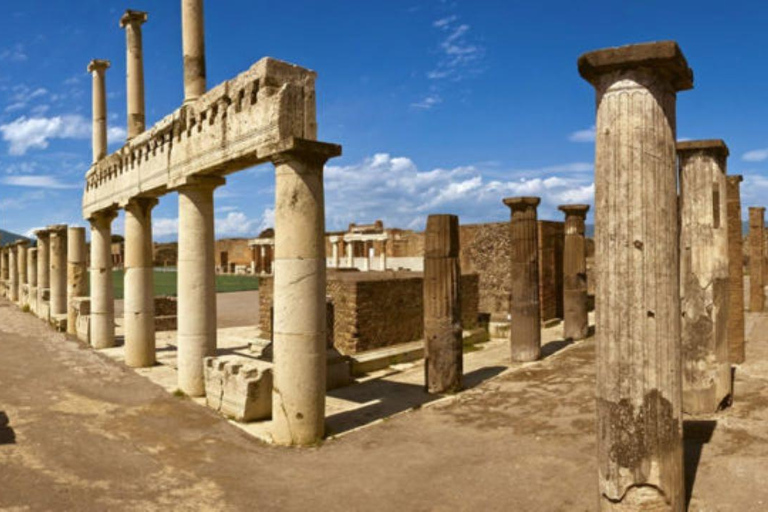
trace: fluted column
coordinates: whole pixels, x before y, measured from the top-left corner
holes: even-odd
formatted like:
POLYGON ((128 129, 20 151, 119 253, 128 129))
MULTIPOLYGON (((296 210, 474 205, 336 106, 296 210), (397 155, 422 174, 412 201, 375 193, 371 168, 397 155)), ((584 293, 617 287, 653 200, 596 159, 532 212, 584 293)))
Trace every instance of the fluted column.
POLYGON ((212 176, 195 180, 179 188, 178 304, 178 369, 179 389, 191 396, 201 396, 205 394, 203 358, 216 355, 217 339, 215 269, 214 190, 225 183, 225 179, 212 176))
POLYGON ((46 294, 50 289, 50 232, 46 229, 36 230, 38 254, 37 255, 37 310, 36 314, 40 317, 45 317, 50 313, 49 308, 44 307, 46 303, 45 298, 46 294))
POLYGON ((124 284, 125 296, 124 305, 125 361, 129 367, 149 367, 155 365, 155 323, 152 226, 151 210, 159 203, 155 198, 143 197, 131 200, 125 208, 125 251, 126 255, 124 284))
POLYGON ((728 148, 722 140, 684 141, 677 144, 680 181, 680 212, 681 332, 683 375, 683 411, 689 414, 703 414, 714 413, 731 393, 731 372, 728 354, 727 323, 729 282, 726 182, 725 177, 728 148))
POLYGON ((463 347, 460 300, 459 231, 459 218, 454 215, 429 215, 425 235, 424 279, 423 284, 425 359, 425 386, 429 393, 446 393, 459 391, 462 387, 463 365, 463 347))
POLYGON ((511 356, 513 361, 524 362, 537 360, 540 356, 541 337, 538 258, 538 242, 537 209, 540 199, 536 197, 516 197, 504 199, 504 204, 511 209, 511 247, 510 262, 511 280, 510 311, 511 319, 510 338, 511 356))
POLYGON ((749 258, 750 292, 750 312, 762 312, 765 308, 765 295, 764 288, 765 284, 764 267, 764 207, 749 207, 749 258))
POLYGON ((745 337, 743 257, 743 233, 740 194, 740 183, 743 178, 739 175, 726 176, 728 219, 729 285, 729 301, 728 310, 727 333, 729 348, 729 358, 732 363, 739 364, 745 361, 745 337))
POLYGON ((580 56, 579 73, 595 87, 597 104, 595 176, 596 308, 599 501, 601 510, 622 511, 656 510, 683 511, 685 506, 682 449, 682 400, 677 186, 676 171, 676 91, 693 88, 692 73, 676 42, 661 42, 605 49, 580 56))
POLYGON ((107 110, 105 76, 106 71, 110 66, 110 62, 106 60, 92 60, 89 64, 87 70, 92 76, 92 155, 93 163, 96 163, 107 155, 108 140, 107 139, 107 110))
POLYGON ((28 290, 27 299, 30 310, 37 315, 37 258, 38 248, 30 248, 27 252, 27 272, 28 290))
POLYGON ((204 11, 203 0, 182 0, 182 26, 184 69, 184 82, 185 102, 193 101, 206 92, 206 71, 204 25, 204 11))
POLYGON ((50 317, 67 315, 67 225, 55 225, 49 226, 50 238, 50 263, 49 267, 50 277, 50 317))
POLYGON ((325 255, 323 166, 327 159, 340 153, 338 146, 306 142, 301 150, 297 149, 276 155, 273 159, 276 169, 274 284, 274 343, 273 438, 279 445, 305 445, 317 442, 324 434, 326 371, 326 266, 325 255))
POLYGON ((117 215, 117 210, 105 210, 96 214, 90 219, 91 227, 91 242, 90 251, 91 255, 90 288, 91 295, 90 334, 90 341, 92 346, 97 349, 109 348, 115 346, 115 324, 114 301, 113 266, 111 248, 112 231, 111 226, 117 215))
POLYGON ((9 292, 8 296, 9 300, 15 303, 18 302, 19 296, 19 278, 18 255, 18 247, 15 243, 9 246, 9 292))
POLYGON ((145 131, 145 101, 144 78, 143 51, 142 26, 149 18, 146 12, 127 10, 120 20, 120 26, 126 30, 126 36, 127 54, 126 58, 127 74, 127 99, 128 141, 145 131))
POLYGON ((27 257, 28 243, 26 240, 17 242, 17 253, 18 275, 18 285, 19 289, 18 294, 18 304, 21 308, 25 305, 24 300, 24 290, 28 283, 27 280, 27 257))
POLYGON ((67 241, 67 334, 77 335, 76 314, 76 310, 74 306, 74 299, 88 296, 88 277, 86 257, 86 251, 85 228, 81 227, 70 227, 68 230, 67 241))
POLYGON ((565 230, 563 272, 564 276, 563 285, 564 313, 564 339, 580 340, 587 337, 589 324, 588 317, 586 259, 585 220, 590 205, 574 205, 562 205, 558 208, 565 213, 565 230))

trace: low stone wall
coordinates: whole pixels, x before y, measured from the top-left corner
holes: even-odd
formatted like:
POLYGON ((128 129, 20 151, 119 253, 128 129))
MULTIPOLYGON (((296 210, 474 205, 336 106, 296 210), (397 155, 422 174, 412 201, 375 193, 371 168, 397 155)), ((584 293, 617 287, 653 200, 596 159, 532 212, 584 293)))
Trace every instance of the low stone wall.
POLYGON ((177 330, 177 298, 170 296, 157 296, 154 301, 155 303, 155 331, 172 331, 177 330))
MULTIPOLYGON (((421 339, 423 338, 423 274, 414 272, 361 272, 328 270, 327 294, 332 304, 329 314, 333 315, 333 346, 343 354, 347 355, 421 339)), ((479 276, 465 273, 462 277, 462 322, 464 330, 475 329, 478 324, 479 276)), ((271 337, 272 328, 271 311, 273 296, 273 277, 260 277, 259 289, 260 327, 262 335, 271 337)))

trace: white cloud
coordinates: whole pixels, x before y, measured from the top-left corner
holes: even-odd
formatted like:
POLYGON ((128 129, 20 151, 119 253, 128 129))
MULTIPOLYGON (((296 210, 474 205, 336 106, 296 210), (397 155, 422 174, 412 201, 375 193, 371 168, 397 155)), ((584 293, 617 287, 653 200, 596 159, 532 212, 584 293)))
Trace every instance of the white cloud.
POLYGON ((113 126, 108 128, 107 133, 108 140, 108 144, 111 145, 120 143, 124 143, 127 137, 127 132, 126 128, 122 127, 113 126))
POLYGON ((154 237, 160 238, 178 234, 178 218, 153 218, 152 223, 152 231, 154 237))
POLYGON ((49 189, 69 189, 80 188, 81 185, 64 183, 54 176, 46 175, 14 175, 4 177, 0 182, 6 185, 20 187, 40 188, 49 189))
POLYGON ((459 23, 459 16, 453 15, 433 21, 433 26, 446 34, 438 45, 441 56, 436 66, 426 74, 430 80, 439 80, 448 79, 456 81, 462 80, 469 74, 475 74, 479 72, 478 63, 484 57, 485 51, 484 47, 472 41, 469 35, 471 28, 469 24, 459 23))
POLYGON ((24 47, 22 44, 17 44, 12 47, 0 50, 0 61, 19 62, 23 62, 29 60, 24 47))
MULTIPOLYGON (((9 155, 25 155, 29 149, 47 149, 50 139, 89 139, 91 135, 91 121, 80 115, 66 115, 51 117, 29 117, 23 116, 7 124, 0 125, 0 132, 3 140, 9 143, 9 155)), ((125 137, 125 129, 117 127, 110 127, 107 134, 112 140, 125 137)))
POLYGON ((764 148, 766 149, 761 149, 749 151, 742 155, 742 160, 750 162, 758 162, 765 161, 768 157, 768 148, 764 148))
POLYGON ((594 142, 596 137, 596 128, 594 125, 590 128, 581 130, 573 132, 568 136, 568 140, 572 142, 594 142))
POLYGON ((438 94, 433 94, 427 96, 419 102, 413 103, 411 105, 412 107, 421 109, 428 110, 441 103, 442 103, 442 99, 438 94))

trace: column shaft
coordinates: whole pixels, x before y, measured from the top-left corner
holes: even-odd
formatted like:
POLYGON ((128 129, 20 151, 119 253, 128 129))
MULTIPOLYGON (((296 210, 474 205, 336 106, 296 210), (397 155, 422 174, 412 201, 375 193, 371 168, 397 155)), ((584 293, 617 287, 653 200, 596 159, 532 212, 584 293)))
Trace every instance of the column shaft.
POLYGON ((46 303, 45 298, 50 289, 50 233, 46 230, 40 230, 35 233, 37 237, 37 246, 38 250, 37 259, 37 310, 36 314, 40 317, 46 317, 49 313, 49 309, 45 308, 46 303))
POLYGON ((764 216, 765 208, 761 207, 749 207, 749 265, 750 287, 750 312, 762 312, 765 308, 765 296, 764 287, 765 283, 764 274, 764 216))
POLYGON ((145 101, 144 78, 142 24, 147 21, 147 14, 143 12, 128 10, 121 19, 120 24, 126 31, 126 37, 127 53, 126 57, 127 77, 127 87, 126 92, 127 98, 128 138, 129 140, 145 131, 145 101))
POLYGON ((107 155, 107 110, 105 76, 106 70, 110 65, 109 61, 99 60, 92 60, 88 67, 88 71, 92 74, 92 154, 93 162, 96 163, 107 155))
POLYGON ((50 227, 50 274, 49 278, 50 282, 50 317, 67 315, 67 227, 63 225, 50 227))
POLYGON ((585 222, 589 205, 564 205, 559 208, 565 215, 565 232, 563 264, 564 334, 565 339, 580 340, 586 338, 588 334, 588 318, 586 260, 585 222))
POLYGON ((745 337, 743 255, 743 234, 740 195, 740 184, 742 177, 738 175, 726 176, 728 219, 729 285, 729 297, 727 331, 727 335, 729 346, 729 358, 732 363, 739 364, 745 361, 745 337))
POLYGON ((462 386, 463 364, 463 347, 460 300, 459 231, 459 221, 456 215, 429 215, 425 237, 424 279, 423 283, 425 358, 425 374, 426 388, 429 393, 458 392, 462 386))
POLYGON ((184 83, 185 101, 192 101, 203 95, 206 91, 206 73, 203 0, 182 0, 182 25, 184 68, 184 83))
POLYGON ((77 335, 76 316, 76 310, 74 306, 74 299, 88 296, 88 274, 86 256, 85 228, 79 227, 72 227, 68 228, 67 247, 67 312, 68 316, 67 325, 67 334, 77 335))
POLYGON ((18 246, 14 244, 9 247, 9 293, 8 297, 10 301, 17 302, 19 298, 19 279, 18 256, 18 246))
POLYGON ((91 313, 90 317, 91 327, 90 337, 92 346, 97 349, 109 348, 115 346, 115 328, 113 268, 111 249, 111 240, 112 236, 111 225, 116 215, 115 211, 108 210, 97 214, 91 219, 91 313))

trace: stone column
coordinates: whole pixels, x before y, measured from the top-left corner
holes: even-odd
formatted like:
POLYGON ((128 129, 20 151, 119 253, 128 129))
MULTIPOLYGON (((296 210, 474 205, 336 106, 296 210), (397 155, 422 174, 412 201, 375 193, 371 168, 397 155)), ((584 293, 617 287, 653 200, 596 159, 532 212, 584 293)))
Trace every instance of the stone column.
POLYGON ((433 394, 458 392, 462 386, 463 364, 463 347, 460 300, 459 229, 459 218, 454 215, 429 215, 427 222, 425 238, 424 279, 423 285, 425 357, 425 385, 428 392, 433 394))
POLYGON ((743 255, 743 234, 740 195, 740 183, 743 177, 739 175, 726 176, 728 219, 729 303, 728 308, 727 335, 729 347, 729 358, 731 363, 738 364, 743 363, 745 359, 745 337, 743 255))
POLYGON ((206 92, 206 73, 204 27, 204 15, 203 0, 182 0, 182 24, 184 71, 184 82, 185 102, 194 101, 206 92))
POLYGON ((216 289, 215 277, 214 189, 226 183, 223 178, 211 176, 194 180, 178 188, 179 200, 178 292, 178 369, 179 389, 190 396, 205 396, 203 358, 216 355, 217 339, 216 289))
POLYGON ((125 250, 126 256, 124 282, 125 298, 124 303, 125 363, 131 367, 149 367, 155 365, 155 330, 153 252, 151 212, 158 202, 157 198, 143 197, 131 200, 125 208, 125 250))
POLYGON ((45 311, 44 307, 46 292, 50 290, 50 232, 46 229, 36 231, 38 253, 37 256, 37 276, 38 280, 37 293, 37 315, 42 317, 45 311))
POLYGON ((346 241, 347 261, 347 266, 350 268, 354 268, 354 242, 350 241, 348 241, 347 243, 346 241))
POLYGON ((369 242, 362 242, 364 254, 363 266, 362 270, 366 272, 370 271, 371 267, 371 249, 369 246, 369 242))
POLYGON ((382 241, 381 245, 380 262, 382 272, 387 270, 387 241, 386 239, 382 241))
POLYGON ((72 227, 68 228, 67 245, 67 334, 77 335, 76 316, 76 312, 73 302, 75 298, 88 296, 88 275, 86 257, 86 251, 85 228, 79 227, 72 227))
POLYGON ((650 510, 683 511, 685 506, 682 448, 682 402, 677 182, 676 175, 676 92, 692 88, 692 73, 676 42, 661 42, 605 49, 580 56, 579 73, 595 87, 597 105, 595 183, 596 263, 596 316, 599 501, 601 510, 650 510))
POLYGON ((324 434, 326 371, 326 269, 324 237, 325 213, 323 178, 323 166, 327 159, 340 153, 340 147, 314 142, 302 141, 303 149, 295 149, 277 154, 273 159, 276 169, 274 284, 274 319, 273 328, 274 350, 273 425, 272 435, 275 442, 284 445, 306 445, 316 443, 324 434))
POLYGON ((541 338, 540 305, 539 290, 537 209, 540 199, 536 197, 516 197, 504 199, 504 203, 511 209, 511 256, 510 260, 512 281, 511 285, 510 306, 511 319, 510 336, 511 355, 513 361, 524 362, 537 360, 540 356, 541 338))
POLYGON ((145 131, 145 103, 144 80, 142 25, 149 19, 146 12, 127 10, 120 20, 120 26, 126 30, 127 54, 126 58, 127 72, 127 87, 126 91, 127 97, 128 141, 145 131))
POLYGON ((50 317, 67 315, 67 225, 55 225, 49 226, 50 238, 50 307, 50 317))
POLYGON ((113 266, 111 247, 112 231, 111 226, 118 213, 114 210, 104 210, 97 213, 90 219, 91 227, 91 273, 91 296, 90 333, 91 345, 98 350, 115 346, 115 324, 114 301, 113 266))
POLYGON ((339 268, 339 262, 340 264, 339 255, 339 243, 338 239, 334 239, 331 241, 332 245, 332 268, 339 268))
POLYGON ((93 163, 97 162, 106 156, 108 144, 107 137, 107 109, 105 79, 106 70, 110 67, 110 62, 106 60, 92 60, 89 64, 87 69, 92 75, 92 153, 93 163))
POLYGON ((18 252, 17 256, 18 270, 19 275, 18 279, 19 285, 19 297, 20 305, 23 306, 21 302, 23 288, 28 285, 27 268, 27 261, 28 241, 19 241, 17 247, 18 252))
POLYGON ((726 185, 725 177, 728 148, 722 140, 683 141, 677 144, 680 180, 680 216, 681 332, 683 375, 683 412, 690 414, 713 414, 731 393, 731 375, 727 338, 728 284, 729 278, 726 185))
POLYGON ((37 287, 37 248, 30 248, 27 252, 27 281, 30 288, 37 287))
POLYGON ((558 208, 565 213, 565 232, 563 264, 564 339, 580 340, 587 337, 589 324, 588 317, 586 259, 585 220, 590 205, 562 205, 558 208))
POLYGON ((749 264, 750 286, 750 312, 763 312, 765 307, 764 278, 764 207, 749 207, 749 264))
POLYGON ((15 244, 9 246, 9 292, 8 296, 9 300, 15 303, 19 301, 19 277, 18 254, 18 246, 15 244))
POLYGON ((260 247, 259 245, 260 261, 260 273, 266 273, 267 271, 266 251, 266 247, 262 244, 260 247))

